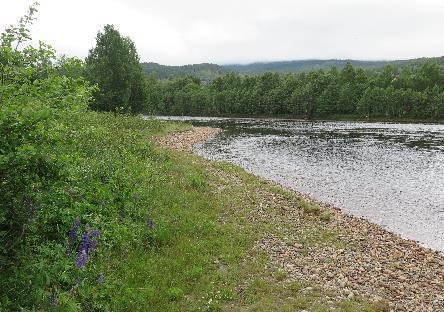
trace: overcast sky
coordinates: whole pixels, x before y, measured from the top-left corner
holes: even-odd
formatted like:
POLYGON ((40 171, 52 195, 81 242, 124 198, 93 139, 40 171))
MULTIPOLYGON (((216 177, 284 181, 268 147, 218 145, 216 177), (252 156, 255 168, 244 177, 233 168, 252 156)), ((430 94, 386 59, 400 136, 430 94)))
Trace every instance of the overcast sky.
MULTIPOLYGON (((96 33, 106 24, 115 24, 122 34, 130 37, 136 44, 141 60, 173 65, 208 62, 221 64, 320 58, 363 59, 402 59, 426 56, 444 56, 444 0, 438 0, 146 0, 41 0, 37 21, 33 28, 33 37, 51 44, 58 52, 72 56, 85 57, 95 42, 96 33)), ((1 31, 7 25, 15 22, 25 11, 31 1, 19 0, 0 0, 0 23, 1 31)))

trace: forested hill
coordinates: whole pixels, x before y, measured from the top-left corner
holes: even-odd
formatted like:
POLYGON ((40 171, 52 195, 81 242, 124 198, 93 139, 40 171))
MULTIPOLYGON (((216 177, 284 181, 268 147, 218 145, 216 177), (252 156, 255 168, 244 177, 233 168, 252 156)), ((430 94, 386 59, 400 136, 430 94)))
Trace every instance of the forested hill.
POLYGON ((337 60, 339 59, 322 60, 302 60, 271 62, 262 62, 247 64, 242 64, 220 65, 207 63, 177 66, 162 65, 155 63, 142 63, 142 67, 147 75, 155 72, 158 79, 166 79, 179 76, 186 76, 190 75, 205 81, 211 80, 227 72, 236 72, 242 74, 261 74, 267 72, 276 72, 280 73, 299 72, 321 69, 329 69, 334 66, 341 70, 349 61, 355 67, 369 70, 373 70, 381 68, 388 64, 392 65, 397 72, 401 66, 408 64, 417 65, 421 65, 428 61, 433 61, 444 64, 444 56, 432 58, 421 58, 405 60, 385 61, 337 60))
POLYGON ((156 63, 151 62, 147 63, 143 63, 141 64, 144 71, 147 75, 154 73, 158 79, 166 79, 174 77, 183 76, 188 76, 190 75, 198 78, 202 80, 211 80, 223 74, 225 71, 224 67, 220 66, 221 65, 207 63, 197 64, 178 66, 173 66, 163 65, 156 63))
POLYGON ((225 70, 233 71, 245 74, 259 74, 267 72, 280 72, 284 73, 293 72, 300 72, 321 69, 325 69, 327 70, 334 66, 338 69, 342 69, 349 62, 353 67, 366 69, 370 70, 374 69, 378 69, 390 64, 396 69, 407 64, 417 65, 421 65, 428 61, 435 61, 444 64, 444 55, 443 57, 429 58, 422 58, 405 60, 385 61, 346 60, 333 59, 327 60, 299 60, 275 62, 262 62, 247 64, 224 65, 225 70))

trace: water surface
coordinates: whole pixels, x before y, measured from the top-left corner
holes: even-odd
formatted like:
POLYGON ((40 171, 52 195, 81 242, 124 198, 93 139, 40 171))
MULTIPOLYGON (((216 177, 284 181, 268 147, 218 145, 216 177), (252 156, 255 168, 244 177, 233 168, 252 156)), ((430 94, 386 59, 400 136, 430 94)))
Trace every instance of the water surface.
POLYGON ((308 193, 317 200, 333 204, 356 216, 363 217, 407 238, 416 240, 427 246, 440 251, 444 251, 444 125, 347 122, 314 122, 271 119, 236 119, 176 117, 172 119, 188 120, 197 125, 208 125, 224 128, 224 132, 196 147, 197 153, 209 159, 230 161, 243 167, 253 173, 304 193, 308 193))

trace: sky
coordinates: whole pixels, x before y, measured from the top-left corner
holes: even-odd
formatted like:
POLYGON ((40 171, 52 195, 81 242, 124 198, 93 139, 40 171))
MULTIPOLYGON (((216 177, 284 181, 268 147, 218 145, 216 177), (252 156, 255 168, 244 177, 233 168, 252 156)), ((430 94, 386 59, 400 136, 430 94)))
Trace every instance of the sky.
MULTIPOLYGON (((173 65, 180 65, 206 62, 210 63, 225 64, 307 59, 332 59, 387 60, 439 56, 444 55, 444 0, 438 0, 144 0, 41 0, 37 20, 31 29, 33 38, 51 44, 59 53, 84 58, 95 44, 95 35, 107 24, 114 24, 122 35, 128 36, 135 42, 141 61, 173 65)), ((16 22, 32 1, 26 0, 0 0, 0 26, 1 32, 8 25, 16 22)))

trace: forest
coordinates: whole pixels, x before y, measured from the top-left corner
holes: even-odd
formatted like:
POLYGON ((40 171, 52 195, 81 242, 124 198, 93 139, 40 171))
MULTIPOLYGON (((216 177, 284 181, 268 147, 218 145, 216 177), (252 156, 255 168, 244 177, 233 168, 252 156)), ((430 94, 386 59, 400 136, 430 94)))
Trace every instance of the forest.
POLYGON ((203 82, 194 77, 180 77, 166 81, 157 79, 154 75, 149 76, 146 83, 147 100, 143 109, 145 113, 168 115, 214 116, 282 116, 298 118, 345 118, 350 117, 396 119, 438 120, 444 119, 444 68, 436 62, 429 61, 419 65, 406 65, 397 72, 391 64, 376 72, 369 72, 361 68, 355 68, 349 62, 340 70, 333 67, 329 70, 314 70, 307 72, 282 74, 269 72, 254 76, 247 76, 232 72, 228 73, 209 82, 203 82))

